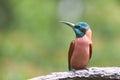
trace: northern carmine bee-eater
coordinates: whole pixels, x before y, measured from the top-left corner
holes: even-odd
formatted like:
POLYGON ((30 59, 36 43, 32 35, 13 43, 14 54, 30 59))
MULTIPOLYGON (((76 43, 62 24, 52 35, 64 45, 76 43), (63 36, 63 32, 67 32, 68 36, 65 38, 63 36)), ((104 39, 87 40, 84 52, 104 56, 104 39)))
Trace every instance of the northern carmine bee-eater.
POLYGON ((68 53, 68 65, 69 71, 75 70, 86 69, 86 65, 87 66, 90 59, 92 55, 92 39, 91 41, 92 32, 89 26, 86 22, 80 22, 76 24, 70 23, 71 22, 66 22, 62 21, 62 23, 66 24, 71 27, 74 31, 76 35, 76 38, 71 42, 68 53))

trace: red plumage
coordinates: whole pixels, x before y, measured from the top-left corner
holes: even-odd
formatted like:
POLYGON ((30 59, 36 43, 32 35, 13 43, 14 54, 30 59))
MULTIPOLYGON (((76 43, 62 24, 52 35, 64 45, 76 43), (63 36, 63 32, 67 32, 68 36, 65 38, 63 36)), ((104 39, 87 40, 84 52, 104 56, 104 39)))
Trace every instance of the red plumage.
POLYGON ((86 32, 86 34, 82 37, 75 38, 71 43, 70 46, 68 54, 68 66, 69 70, 73 69, 77 70, 86 68, 87 65, 92 55, 92 44, 91 37, 92 33, 90 29, 89 28, 86 32))

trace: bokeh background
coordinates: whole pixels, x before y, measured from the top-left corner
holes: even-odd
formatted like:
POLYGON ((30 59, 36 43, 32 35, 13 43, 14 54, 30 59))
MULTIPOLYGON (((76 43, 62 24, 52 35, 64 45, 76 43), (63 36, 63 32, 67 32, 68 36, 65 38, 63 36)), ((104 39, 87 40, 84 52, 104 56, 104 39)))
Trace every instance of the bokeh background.
POLYGON ((68 71, 67 66, 67 54, 70 42, 75 38, 75 35, 71 28, 65 25, 60 23, 59 21, 69 21, 75 23, 80 22, 78 21, 83 21, 87 22, 90 26, 93 32, 93 53, 92 58, 88 66, 91 67, 96 66, 100 67, 115 66, 120 66, 120 11, 120 0, 0 0, 0 80, 24 80, 38 76, 44 75, 48 74, 52 72, 64 71, 68 71))

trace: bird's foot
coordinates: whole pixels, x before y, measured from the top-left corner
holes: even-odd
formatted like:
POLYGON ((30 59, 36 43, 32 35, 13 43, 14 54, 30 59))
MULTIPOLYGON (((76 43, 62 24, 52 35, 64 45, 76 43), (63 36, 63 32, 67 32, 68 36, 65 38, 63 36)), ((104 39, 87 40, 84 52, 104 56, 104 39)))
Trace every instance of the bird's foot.
POLYGON ((68 70, 71 72, 74 77, 76 74, 77 74, 75 69, 70 68, 72 69, 68 70))
MULTIPOLYGON (((77 71, 79 70, 71 69, 68 71, 72 72, 72 75, 79 75, 79 73, 77 71)), ((80 70, 84 70, 89 71, 89 69, 85 67, 85 68, 80 69, 80 70)))
POLYGON ((71 68, 69 71, 71 72, 75 72, 76 70, 71 68))
POLYGON ((86 68, 84 68, 80 70, 85 70, 89 71, 89 69, 85 67, 86 68))
POLYGON ((78 75, 80 74, 77 72, 79 70, 71 69, 70 69, 70 73, 71 72, 73 76, 78 75))

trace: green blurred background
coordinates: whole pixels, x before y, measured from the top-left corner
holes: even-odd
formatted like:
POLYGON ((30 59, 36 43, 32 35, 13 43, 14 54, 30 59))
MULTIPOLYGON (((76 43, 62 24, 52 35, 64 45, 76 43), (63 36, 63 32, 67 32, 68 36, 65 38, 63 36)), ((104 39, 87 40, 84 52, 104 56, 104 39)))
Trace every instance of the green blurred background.
POLYGON ((72 29, 63 24, 59 23, 59 21, 69 21, 75 23, 80 21, 84 21, 88 23, 90 26, 93 32, 93 53, 92 58, 89 64, 89 67, 97 66, 101 67, 112 66, 120 66, 120 35, 119 37, 120 31, 120 0, 0 0, 0 80, 23 80, 31 78, 42 75, 44 75, 48 74, 52 72, 64 71, 68 71, 67 66, 67 54, 70 42, 75 38, 74 31, 73 33, 72 29))

